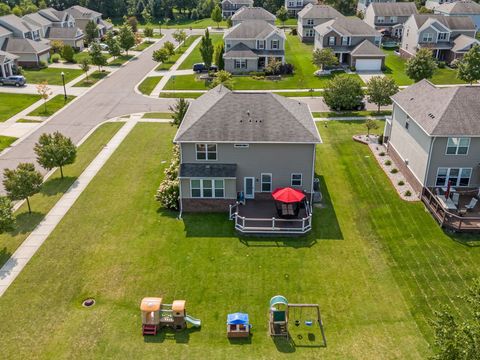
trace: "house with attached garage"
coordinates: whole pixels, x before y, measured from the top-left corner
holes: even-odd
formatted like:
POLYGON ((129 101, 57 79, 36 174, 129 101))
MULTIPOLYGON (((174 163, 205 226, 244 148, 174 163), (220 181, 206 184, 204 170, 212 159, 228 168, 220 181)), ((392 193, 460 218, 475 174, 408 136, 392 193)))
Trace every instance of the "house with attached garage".
POLYGON ((354 17, 351 18, 341 17, 326 22, 315 27, 315 36, 314 45, 315 49, 330 48, 339 59, 340 63, 351 67, 355 67, 357 71, 380 71, 384 65, 385 55, 383 51, 379 49, 382 34, 358 18, 354 17))
POLYGON ((276 16, 272 14, 263 8, 259 7, 244 7, 237 11, 231 18, 232 22, 232 26, 238 25, 240 23, 244 21, 253 20, 263 20, 272 25, 275 25, 276 16))
POLYGON ((314 42, 315 34, 314 27, 336 18, 343 17, 343 15, 331 6, 327 5, 318 5, 308 4, 298 13, 297 28, 297 33, 300 38, 303 42, 314 42))
POLYGON ((366 10, 371 3, 386 3, 384 2, 393 3, 397 1, 395 0, 358 0, 357 5, 357 13, 359 13, 364 14, 366 10))
POLYGON ((98 33, 98 37, 102 37, 109 31, 113 29, 113 25, 110 23, 102 19, 102 14, 90 9, 77 5, 75 5, 65 10, 75 21, 76 26, 78 27, 85 33, 87 22, 92 21, 97 25, 98 33))
POLYGON ((412 16, 405 22, 404 29, 404 33, 400 50, 401 56, 407 58, 414 56, 419 48, 427 48, 432 50, 433 56, 440 61, 445 61, 449 63, 454 60, 463 57, 464 53, 472 46, 478 42, 475 38, 476 36, 476 27, 471 18, 467 16, 448 16, 429 14, 417 14, 412 16))
POLYGON ((309 4, 318 4, 318 0, 285 0, 285 4, 284 5, 287 10, 290 17, 296 17, 301 10, 306 6, 309 4))
POLYGON ((480 112, 480 87, 472 86, 460 86, 443 88, 437 87, 427 80, 423 80, 393 95, 393 117, 386 122, 384 135, 389 154, 415 190, 422 193, 423 199, 435 216, 440 212, 442 225, 458 226, 459 217, 464 217, 460 227, 469 227, 465 220, 473 215, 478 217, 475 223, 478 231, 480 223, 480 206, 473 198, 478 199, 480 184, 480 123, 478 119, 480 112), (445 215, 445 211, 453 216, 445 215))
POLYGON ((446 16, 470 16, 478 29, 480 26, 480 4, 472 1, 456 1, 458 2, 446 3, 439 6, 434 9, 434 13, 446 16))
POLYGON ((263 70, 268 64, 271 59, 284 63, 285 61, 285 47, 286 37, 284 31, 269 23, 263 20, 246 20, 226 30, 224 36, 225 52, 223 56, 225 61, 225 70, 234 74, 254 72, 263 70))
POLYGON ((252 93, 231 91, 220 85, 192 102, 173 140, 180 148, 180 206, 182 212, 230 212, 231 218, 235 221, 237 230, 244 232, 293 232, 303 233, 311 229, 311 202, 314 186, 315 148, 322 141, 308 107, 304 103, 270 93, 252 93), (287 222, 280 218, 279 212, 272 197, 272 193, 276 188, 292 188, 296 195, 303 199, 287 222))
POLYGON ((399 39, 402 37, 404 24, 410 16, 418 13, 416 6, 414 2, 382 3, 374 2, 376 3, 371 3, 365 11, 364 20, 367 24, 379 31, 384 35, 399 39))
POLYGON ((245 7, 253 7, 255 1, 251 0, 222 0, 221 5, 223 18, 226 19, 233 16, 237 11, 245 7))

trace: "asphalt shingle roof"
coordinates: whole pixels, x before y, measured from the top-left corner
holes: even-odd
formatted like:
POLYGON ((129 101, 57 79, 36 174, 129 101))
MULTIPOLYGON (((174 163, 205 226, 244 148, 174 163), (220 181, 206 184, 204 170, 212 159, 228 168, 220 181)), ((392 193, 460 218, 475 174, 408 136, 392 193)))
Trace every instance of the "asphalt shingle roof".
POLYGON ((90 19, 94 18, 102 16, 101 15, 101 14, 95 11, 78 5, 75 5, 65 10, 76 19, 90 19))
POLYGON ((472 46, 476 44, 480 44, 480 41, 474 38, 462 34, 453 40, 453 44, 452 51, 454 52, 458 52, 463 50, 467 50, 468 51, 472 46))
POLYGON ((80 37, 83 36, 83 32, 78 28, 74 27, 75 28, 65 28, 55 27, 51 27, 47 30, 45 38, 54 39, 75 39, 80 37))
POLYGON ((370 41, 369 40, 365 40, 362 42, 351 51, 351 55, 354 56, 359 56, 357 57, 365 56, 386 57, 385 53, 370 41))
POLYGON ((339 17, 343 17, 343 15, 331 6, 327 5, 315 5, 309 2, 298 14, 299 17, 308 18, 329 19, 333 19, 339 17))
POLYGON ((224 58, 255 58, 257 57, 255 53, 246 45, 243 43, 238 43, 230 49, 224 53, 224 58))
POLYGON ((320 143, 321 139, 308 107, 302 102, 270 93, 233 92, 220 85, 200 97, 191 104, 179 128, 174 140, 176 142, 244 142, 277 143, 281 142, 290 143, 320 143))
POLYGON ((50 26, 52 25, 52 21, 51 21, 38 13, 30 13, 32 14, 28 14, 22 17, 22 19, 28 22, 32 21, 33 22, 42 26, 50 26))
POLYGON ((375 16, 409 16, 413 14, 417 14, 418 12, 416 6, 414 2, 407 2, 385 3, 379 3, 375 2, 370 5, 374 11, 375 16))
MULTIPOLYGON (((7 15, 0 17, 1 20, 13 27, 24 33, 34 30, 38 29, 38 27, 28 23, 24 20, 16 15, 10 14, 11 15, 7 15)), ((8 25, 3 25, 6 26, 8 25)))
POLYGON ((409 116, 427 132, 430 136, 476 136, 480 135, 480 123, 479 119, 480 109, 480 87, 474 86, 464 86, 441 88, 435 86, 427 80, 423 80, 401 91, 392 97, 395 103, 407 112, 409 116))
POLYGON ((349 18, 341 17, 326 22, 315 27, 315 30, 321 34, 325 34, 333 30, 345 36, 374 36, 379 37, 382 35, 380 33, 363 21, 358 18, 354 17, 349 18))
POLYGON ((234 21, 257 20, 274 21, 276 20, 276 16, 272 14, 263 8, 259 7, 243 7, 234 14, 230 19, 234 21))
POLYGON ((7 38, 2 46, 2 50, 15 54, 19 53, 36 54, 42 53, 47 51, 52 47, 45 42, 41 41, 34 41, 29 39, 17 38, 7 38))
POLYGON ((418 28, 421 28, 427 21, 431 20, 435 20, 452 30, 475 30, 476 28, 474 23, 469 16, 447 16, 436 14, 417 14, 413 16, 418 28))
POLYGON ((223 0, 221 3, 223 4, 225 2, 229 2, 233 4, 244 4, 253 5, 254 1, 252 0, 223 0))
POLYGON ((270 33, 275 32, 279 35, 285 38, 285 34, 284 31, 279 29, 275 26, 263 20, 248 20, 240 23, 236 25, 229 29, 225 32, 224 39, 247 39, 264 38, 270 34, 270 33))
POLYGON ((472 1, 456 1, 458 2, 446 3, 442 4, 434 9, 436 11, 447 14, 456 14, 460 15, 469 14, 480 14, 480 4, 472 1))
POLYGON ((237 164, 217 164, 219 163, 211 164, 185 163, 180 164, 179 178, 199 177, 216 178, 216 177, 227 178, 235 178, 236 174, 237 164))
POLYGON ((18 59, 18 56, 15 55, 4 51, 0 50, 0 64, 3 64, 7 58, 7 60, 9 59, 13 60, 18 59))
POLYGON ((9 36, 7 35, 12 35, 12 32, 2 26, 0 26, 0 37, 9 36))

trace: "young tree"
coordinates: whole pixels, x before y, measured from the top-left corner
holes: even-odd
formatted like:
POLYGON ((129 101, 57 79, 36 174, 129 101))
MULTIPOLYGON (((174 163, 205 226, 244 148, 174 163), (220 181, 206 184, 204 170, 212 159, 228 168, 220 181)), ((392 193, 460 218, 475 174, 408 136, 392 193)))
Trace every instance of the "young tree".
POLYGON ((62 55, 62 56, 67 62, 71 62, 71 63, 75 62, 74 56, 75 54, 73 48, 69 45, 67 44, 63 46, 62 55))
POLYGON ((288 20, 289 16, 287 9, 286 10, 285 6, 281 6, 279 10, 276 13, 277 18, 281 21, 283 27, 285 26, 285 22, 288 20))
POLYGON ((331 48, 324 48, 322 49, 316 49, 313 53, 313 58, 312 60, 313 64, 317 66, 321 71, 326 67, 330 67, 338 65, 339 61, 337 57, 335 55, 331 48))
POLYGON ((188 101, 182 98, 178 98, 174 106, 169 106, 169 110, 173 113, 172 118, 172 125, 180 126, 181 123, 188 109, 189 105, 188 101))
POLYGON ((38 143, 35 144, 34 150, 39 164, 46 169, 50 170, 56 167, 60 167, 61 177, 63 180, 63 167, 66 165, 73 164, 76 158, 77 150, 71 139, 66 137, 58 131, 52 134, 42 134, 39 139, 38 143))
POLYGON ((90 69, 90 60, 87 58, 83 58, 80 62, 79 66, 84 73, 85 73, 86 77, 86 81, 88 84, 89 80, 88 72, 90 69))
POLYGON ((209 69, 212 64, 214 48, 213 47, 212 41, 210 37, 208 29, 205 32, 204 36, 202 37, 199 50, 201 54, 202 59, 207 69, 209 69))
POLYGON ((217 4, 212 11, 211 15, 211 19, 216 23, 217 23, 217 28, 221 27, 219 25, 219 24, 222 20, 222 11, 219 5, 217 4))
POLYGON ((360 102, 363 97, 362 84, 355 78, 345 75, 340 75, 329 81, 327 88, 324 90, 324 100, 327 105, 334 110, 352 110, 359 106, 360 102))
POLYGON ((215 62, 219 70, 224 70, 225 64, 223 56, 224 52, 224 44, 222 41, 215 46, 214 56, 215 62))
POLYGON ((63 52, 64 47, 64 43, 62 41, 56 40, 54 40, 50 42, 50 45, 53 52, 54 53, 62 54, 63 52))
POLYGON ((392 104, 392 101, 390 97, 397 93, 399 89, 395 82, 393 78, 378 76, 373 76, 367 83, 367 88, 366 93, 369 102, 374 103, 378 106, 378 112, 380 111, 380 107, 392 104))
POLYGON ((181 29, 177 29, 172 35, 175 41, 181 45, 182 47, 187 37, 185 30, 181 29))
POLYGON ((10 199, 8 197, 4 196, 0 196, 0 234, 11 230, 14 228, 15 220, 13 213, 13 206, 10 199))
POLYGON ((233 26, 233 22, 231 18, 232 17, 228 17, 226 21, 226 24, 228 28, 231 28, 233 26))
POLYGON ((122 49, 120 46, 118 39, 113 37, 107 37, 106 41, 104 42, 106 43, 108 47, 108 51, 111 56, 115 59, 117 57, 121 55, 122 49))
POLYGON ((4 170, 4 175, 3 184, 9 198, 14 201, 19 200, 26 200, 27 202, 29 213, 31 213, 31 209, 29 201, 29 197, 39 192, 43 181, 42 175, 36 170, 34 164, 30 163, 20 163, 15 170, 7 169, 4 170))
POLYGON ((417 82, 423 79, 427 79, 432 77, 437 66, 432 56, 431 50, 424 48, 420 48, 417 52, 415 56, 407 60, 405 67, 405 72, 407 75, 409 77, 416 82, 417 82))
POLYGON ((168 52, 169 56, 173 56, 175 53, 175 47, 173 43, 169 41, 166 41, 163 46, 168 52))
POLYGON ((152 38, 154 35, 154 30, 152 26, 150 25, 146 25, 143 31, 144 36, 147 38, 152 38))
POLYGON ((162 49, 155 50, 152 55, 153 60, 157 62, 165 63, 169 58, 169 53, 167 49, 165 48, 160 48, 162 49))
POLYGON ((372 119, 367 119, 365 123, 365 124, 367 131, 367 135, 369 138, 370 134, 370 131, 373 130, 378 129, 378 125, 376 121, 372 119))
POLYGON ((457 77, 462 80, 467 82, 471 85, 479 80, 480 80, 480 46, 476 43, 463 57, 458 64, 457 77))
POLYGON ((134 33, 129 25, 123 25, 119 27, 118 40, 121 48, 126 51, 127 55, 130 49, 135 45, 135 37, 134 33))
POLYGON ((85 30, 85 40, 87 44, 89 44, 95 40, 98 36, 98 30, 97 25, 94 21, 90 20, 86 25, 85 30))
POLYGON ((213 80, 210 85, 211 89, 219 85, 222 85, 229 89, 233 89, 232 74, 224 70, 220 70, 215 74, 215 78, 213 80))
POLYGON ((124 25, 129 25, 132 31, 135 33, 138 31, 138 21, 136 17, 134 16, 129 16, 127 20, 124 25))
POLYGON ((134 32, 135 41, 135 45, 138 45, 142 43, 143 39, 142 35, 138 32, 136 32, 135 34, 134 32))
POLYGON ((49 97, 53 94, 52 90, 48 87, 48 83, 49 82, 45 81, 36 86, 37 92, 44 101, 44 112, 47 113, 47 101, 49 97))
POLYGON ((277 75, 281 73, 282 65, 281 61, 279 61, 273 58, 270 58, 266 67, 265 68, 265 73, 269 75, 277 75))
POLYGON ((96 42, 93 42, 90 47, 89 50, 89 54, 91 59, 91 63, 99 68, 100 72, 103 65, 104 67, 107 63, 107 59, 102 53, 100 45, 96 42))

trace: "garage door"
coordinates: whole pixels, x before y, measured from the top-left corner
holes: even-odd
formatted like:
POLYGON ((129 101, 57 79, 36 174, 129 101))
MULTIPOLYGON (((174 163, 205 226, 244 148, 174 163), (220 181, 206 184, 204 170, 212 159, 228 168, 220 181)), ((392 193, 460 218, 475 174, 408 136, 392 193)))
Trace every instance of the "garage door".
POLYGON ((357 71, 377 71, 381 70, 382 59, 357 59, 356 62, 356 66, 355 66, 357 71))

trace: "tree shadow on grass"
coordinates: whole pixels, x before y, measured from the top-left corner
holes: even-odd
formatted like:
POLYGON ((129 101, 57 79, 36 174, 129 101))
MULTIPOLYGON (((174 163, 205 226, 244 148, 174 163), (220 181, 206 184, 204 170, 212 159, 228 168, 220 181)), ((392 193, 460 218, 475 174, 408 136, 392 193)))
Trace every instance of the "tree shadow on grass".
POLYGON ((230 345, 240 345, 238 346, 246 345, 250 345, 252 342, 252 335, 248 336, 250 337, 244 338, 228 338, 230 345))
POLYGON ((188 328, 184 330, 176 332, 170 328, 165 328, 160 330, 156 336, 144 336, 144 343, 162 343, 166 341, 174 341, 178 344, 188 344, 190 338, 190 334, 200 331, 200 328, 195 328, 191 327, 193 328, 188 328))
MULTIPOLYGON (((0 267, 1 267, 11 258, 12 254, 12 253, 8 251, 6 247, 4 247, 4 248, 0 250, 0 267)), ((0 274, 0 279, 4 278, 7 274, 0 274)))
POLYGON ((77 179, 77 177, 65 176, 63 179, 59 177, 51 179, 45 182, 42 187, 40 193, 47 196, 52 196, 65 193, 69 188, 77 179))
POLYGON ((10 236, 15 236, 19 234, 23 234, 28 233, 34 230, 37 225, 45 218, 45 214, 43 213, 32 211, 32 213, 28 213, 28 210, 17 215, 15 219, 16 223, 14 229, 9 232, 10 236))

